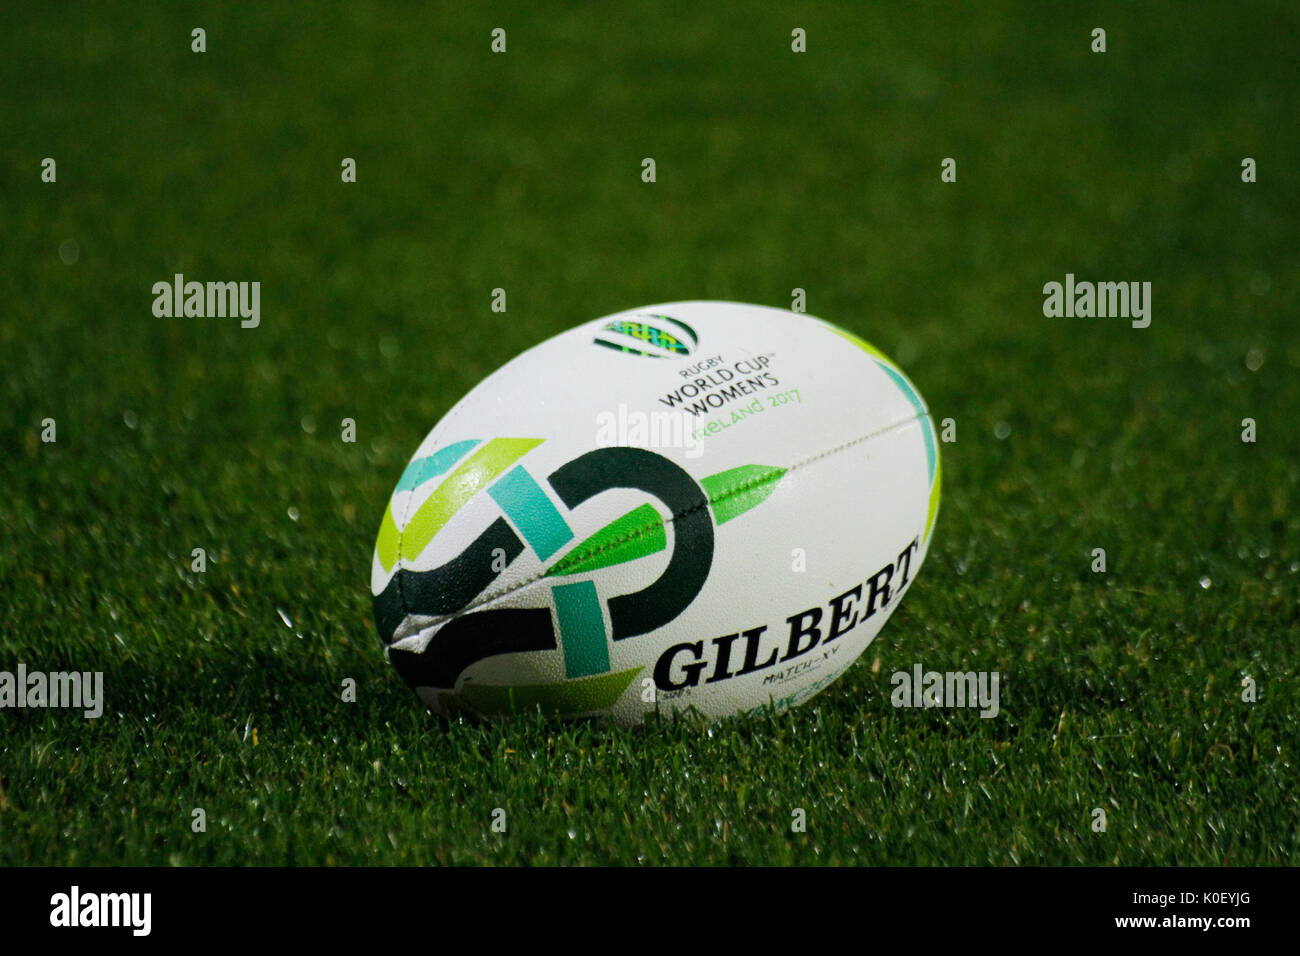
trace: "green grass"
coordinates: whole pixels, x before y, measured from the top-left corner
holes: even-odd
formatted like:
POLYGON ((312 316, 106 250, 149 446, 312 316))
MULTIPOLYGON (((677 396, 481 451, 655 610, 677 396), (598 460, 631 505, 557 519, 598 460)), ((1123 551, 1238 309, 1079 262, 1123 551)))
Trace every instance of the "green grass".
POLYGON ((0 16, 0 294, 0 668, 104 670, 109 708, 97 722, 55 711, 0 711, 0 864, 465 863, 1295 864, 1300 861, 1295 650, 1300 630, 1300 346, 1297 14, 1292 4, 1102 4, 1090 12, 1005 4, 632 5, 615 16, 594 3, 511 11, 504 5, 229 5, 9 7, 0 16), (906 602, 858 664, 808 707, 757 722, 619 730, 524 717, 492 724, 446 723, 424 713, 384 659, 370 620, 368 559, 387 494, 421 437, 458 397, 509 356, 579 321, 646 302, 713 297, 788 306, 793 287, 807 289, 809 311, 854 330, 900 361, 959 440, 944 446, 944 496, 931 554, 906 602), (1004 676, 1001 716, 891 708, 889 674, 918 662, 938 670, 998 670, 1004 676), (152 317, 150 285, 173 274, 262 282, 262 325, 152 317), (1041 286, 1065 276, 1153 282, 1154 322, 1142 332, 1119 320, 1043 318, 1041 286), (359 183, 338 182, 342 157, 358 159, 359 183), (207 27, 208 53, 189 53, 191 27, 207 27), (508 54, 488 54, 494 26, 508 29, 508 54), (1092 27, 1107 28, 1109 53, 1088 52, 1092 27), (788 52, 792 27, 808 30, 809 53, 788 52), (1259 183, 1239 181, 1243 156, 1259 161, 1259 183), (43 157, 58 160, 58 184, 38 181, 43 157), (957 158, 958 183, 939 182, 940 160, 957 158), (1109 573, 1089 572, 1092 548, 1107 549, 1109 573), (205 575, 188 570, 193 547, 211 555, 205 575), (1259 681, 1258 702, 1240 700, 1243 674, 1259 681), (57 445, 38 440, 44 417, 58 421, 57 445), (1258 420, 1259 442, 1240 442, 1242 418, 1258 420), (508 290, 508 313, 488 310, 494 287, 508 290), (356 419, 358 443, 339 441, 341 418, 356 419), (657 158, 658 183, 640 182, 644 156, 657 158), (357 704, 338 701, 344 678, 359 682, 357 704), (789 832, 795 807, 808 811, 808 833, 789 832), (207 810, 207 833, 190 832, 193 808, 207 810), (507 833, 490 832, 496 807, 507 810, 507 833), (1095 807, 1109 815, 1105 834, 1090 830, 1095 807))

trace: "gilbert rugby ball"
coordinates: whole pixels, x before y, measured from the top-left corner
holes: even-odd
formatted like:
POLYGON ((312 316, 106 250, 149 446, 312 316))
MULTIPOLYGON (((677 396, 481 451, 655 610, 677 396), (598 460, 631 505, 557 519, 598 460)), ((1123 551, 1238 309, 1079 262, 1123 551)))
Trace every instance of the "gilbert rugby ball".
POLYGON ((718 717, 800 705, 832 683, 867 647, 911 586, 926 554, 940 499, 939 451, 930 415, 917 390, 889 359, 855 335, 810 316, 727 302, 681 302, 636 309, 588 322, 535 346, 488 377, 452 408, 423 441, 395 487, 378 532, 371 577, 377 626, 391 662, 434 712, 490 714, 535 709, 562 715, 600 715, 631 725, 656 711, 718 717))

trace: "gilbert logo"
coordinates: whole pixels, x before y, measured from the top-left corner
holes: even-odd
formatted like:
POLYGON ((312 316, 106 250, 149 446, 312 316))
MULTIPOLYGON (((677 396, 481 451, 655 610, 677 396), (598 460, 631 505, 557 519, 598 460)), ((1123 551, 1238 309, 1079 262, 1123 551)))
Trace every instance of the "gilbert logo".
POLYGON ((50 926, 61 928, 92 927, 130 927, 134 936, 148 936, 151 930, 151 893, 81 893, 78 886, 73 885, 69 893, 56 893, 51 898, 50 926))

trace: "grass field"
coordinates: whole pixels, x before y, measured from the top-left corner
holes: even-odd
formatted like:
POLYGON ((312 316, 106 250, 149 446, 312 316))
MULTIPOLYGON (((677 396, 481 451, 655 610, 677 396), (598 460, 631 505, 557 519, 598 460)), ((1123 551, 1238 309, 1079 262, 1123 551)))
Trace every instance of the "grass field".
POLYGON ((0 16, 0 295, 0 669, 103 670, 108 704, 98 721, 57 710, 0 710, 0 864, 474 863, 1293 864, 1300 862, 1296 645, 1300 632, 1300 229, 1300 84, 1294 64, 1300 14, 1292 4, 917 5, 841 3, 787 5, 477 5, 103 4, 8 6, 0 16), (622 730, 525 716, 494 723, 446 722, 426 714, 384 658, 371 619, 367 569, 382 508, 411 451, 452 403, 506 358, 576 322, 644 303, 711 297, 789 307, 792 288, 807 289, 809 312, 853 329, 899 361, 958 438, 944 447, 944 497, 930 556, 906 602, 857 665, 808 707, 751 722, 622 730), (929 669, 1000 671, 1002 714, 892 708, 889 675, 919 662, 929 669), (262 282, 262 320, 155 318, 151 285, 174 275, 262 282), (1043 286, 1065 277, 1152 282, 1152 321, 1043 317, 1043 286), (357 159, 357 183, 340 182, 342 158, 357 159), (807 30, 808 53, 790 52, 793 28, 807 30), (791 833, 792 808, 807 810, 808 832, 791 833), (657 183, 641 182, 642 158, 657 159, 657 183), (507 53, 488 50, 496 26, 507 29, 507 53), (508 313, 489 310, 496 287, 508 290, 508 313), (493 808, 507 810, 507 833, 490 832, 493 808), (943 158, 957 159, 957 182, 940 182, 943 158), (1107 53, 1089 51, 1096 26, 1107 29, 1107 53), (357 704, 338 700, 347 677, 359 684, 357 704), (359 441, 340 441, 341 419, 355 419, 359 441), (1242 183, 1242 158, 1258 162, 1258 182, 1242 183), (210 555, 205 574, 189 570, 195 547, 210 555), (1092 573, 1092 549, 1106 549, 1108 572, 1092 573), (43 158, 57 160, 57 182, 41 182, 43 158), (206 28, 206 53, 190 52, 196 26, 206 28), (1257 421, 1257 442, 1242 442, 1242 419, 1257 421))

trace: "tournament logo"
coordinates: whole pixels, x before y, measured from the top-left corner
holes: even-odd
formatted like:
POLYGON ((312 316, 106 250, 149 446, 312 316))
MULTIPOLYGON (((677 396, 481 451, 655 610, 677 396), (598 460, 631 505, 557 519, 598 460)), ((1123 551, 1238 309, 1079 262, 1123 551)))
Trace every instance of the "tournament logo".
POLYGON ((715 528, 757 506, 772 493, 786 469, 759 465, 741 466, 698 480, 662 454, 634 447, 597 448, 565 463, 539 482, 521 462, 543 439, 497 438, 487 442, 461 441, 411 463, 401 477, 382 521, 375 552, 383 570, 395 572, 374 602, 376 624, 392 661, 409 685, 453 692, 469 665, 494 655, 560 649, 564 655, 565 682, 512 688, 464 683, 456 695, 476 710, 489 711, 536 703, 561 712, 592 711, 612 705, 641 669, 611 673, 610 644, 653 632, 677 618, 701 592, 713 562, 715 528), (470 543, 443 565, 422 572, 401 566, 403 559, 414 563, 453 516, 482 493, 489 496, 500 514, 470 543), (551 589, 551 606, 477 609, 501 574, 528 548, 547 566, 542 577, 551 589), (577 544, 565 514, 595 496, 613 488, 634 489, 657 501, 663 511, 647 501, 577 544), (664 511, 673 527, 672 553, 661 576, 638 592, 605 594, 600 570, 660 553, 668 548, 664 511), (448 618, 419 652, 392 647, 397 630, 408 614, 448 618), (419 492, 434 478, 442 479, 398 528, 392 506, 402 492, 419 492))
POLYGON ((630 354, 660 358, 685 357, 692 355, 698 343, 698 335, 689 325, 666 315, 646 314, 633 319, 617 319, 607 323, 596 333, 594 344, 630 354))

